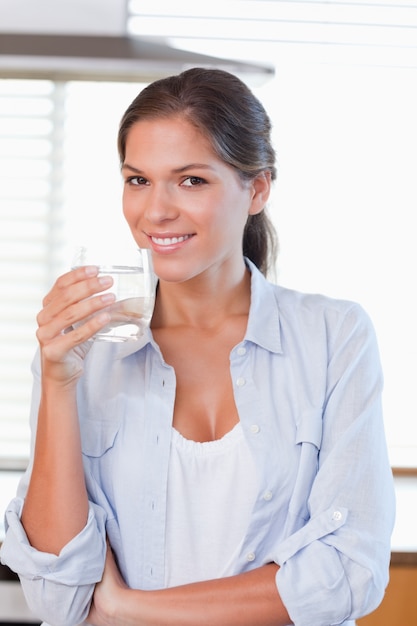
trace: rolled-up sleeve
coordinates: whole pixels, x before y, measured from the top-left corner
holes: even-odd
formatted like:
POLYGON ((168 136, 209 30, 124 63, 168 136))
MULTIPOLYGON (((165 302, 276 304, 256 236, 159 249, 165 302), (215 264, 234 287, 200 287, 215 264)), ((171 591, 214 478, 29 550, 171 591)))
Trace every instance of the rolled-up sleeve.
MULTIPOLYGON (((276 578, 278 590, 295 626, 325 626, 344 623, 367 614, 376 608, 381 601, 388 581, 391 536, 395 511, 393 480, 388 460, 381 409, 382 378, 377 346, 372 326, 367 316, 360 307, 354 306, 328 338, 327 389, 322 413, 323 431, 318 453, 317 472, 306 500, 291 504, 294 513, 307 518, 276 547, 275 561, 280 565, 276 578)), ((312 457, 310 441, 301 442, 301 469, 304 457, 308 460, 312 457)), ((312 467, 307 461, 305 470, 311 474, 312 467)))
POLYGON ((12 570, 18 572, 27 603, 36 616, 55 626, 74 626, 83 622, 87 616, 95 584, 101 579, 104 566, 106 549, 105 538, 105 521, 104 514, 100 508, 91 503, 87 523, 83 530, 66 545, 58 555, 38 551, 30 545, 20 520, 23 500, 16 497, 10 504, 5 513, 6 529, 6 539, 2 547, 1 558, 12 570))

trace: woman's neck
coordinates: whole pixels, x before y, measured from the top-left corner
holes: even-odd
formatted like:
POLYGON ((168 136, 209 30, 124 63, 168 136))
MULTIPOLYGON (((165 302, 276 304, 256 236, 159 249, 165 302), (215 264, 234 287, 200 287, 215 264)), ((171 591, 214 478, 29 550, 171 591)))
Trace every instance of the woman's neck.
POLYGON ((221 324, 225 318, 248 314, 250 303, 250 272, 244 265, 242 272, 231 277, 218 276, 209 278, 201 276, 183 283, 170 283, 159 280, 155 309, 152 321, 152 328, 158 328, 180 326, 188 326, 206 328, 214 328, 221 324))

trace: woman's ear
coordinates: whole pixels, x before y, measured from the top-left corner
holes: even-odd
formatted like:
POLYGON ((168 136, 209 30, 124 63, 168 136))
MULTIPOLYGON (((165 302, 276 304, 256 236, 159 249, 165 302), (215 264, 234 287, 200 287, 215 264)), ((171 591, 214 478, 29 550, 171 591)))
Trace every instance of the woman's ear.
POLYGON ((265 170, 257 175, 251 182, 252 196, 251 205, 249 211, 249 215, 254 215, 260 213, 264 208, 269 198, 271 187, 271 173, 269 170, 265 170))

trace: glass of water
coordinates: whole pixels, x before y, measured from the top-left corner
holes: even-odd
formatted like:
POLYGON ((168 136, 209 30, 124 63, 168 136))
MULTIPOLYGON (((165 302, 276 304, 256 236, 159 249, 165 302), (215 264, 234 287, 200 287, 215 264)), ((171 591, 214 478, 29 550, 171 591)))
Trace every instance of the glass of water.
POLYGON ((99 276, 111 276, 113 280, 113 285, 102 293, 110 292, 115 294, 117 300, 104 309, 112 316, 110 322, 93 337, 93 341, 118 342, 124 342, 138 339, 143 335, 145 328, 149 326, 155 303, 156 278, 153 270, 151 252, 146 248, 111 252, 96 251, 81 245, 76 251, 72 264, 72 268, 88 265, 96 265, 99 269, 99 276))

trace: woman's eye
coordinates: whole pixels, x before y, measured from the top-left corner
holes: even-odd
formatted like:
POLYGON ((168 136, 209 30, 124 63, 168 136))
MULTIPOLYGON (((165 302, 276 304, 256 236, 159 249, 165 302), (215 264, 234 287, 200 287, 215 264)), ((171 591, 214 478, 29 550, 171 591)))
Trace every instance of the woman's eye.
POLYGON ((131 176, 133 177, 129 177, 126 181, 128 184, 136 186, 146 185, 148 180, 143 177, 139 176, 131 176))
POLYGON ((201 185, 205 183, 205 181, 203 178, 195 176, 190 176, 185 179, 182 183, 183 186, 196 186, 201 185))

